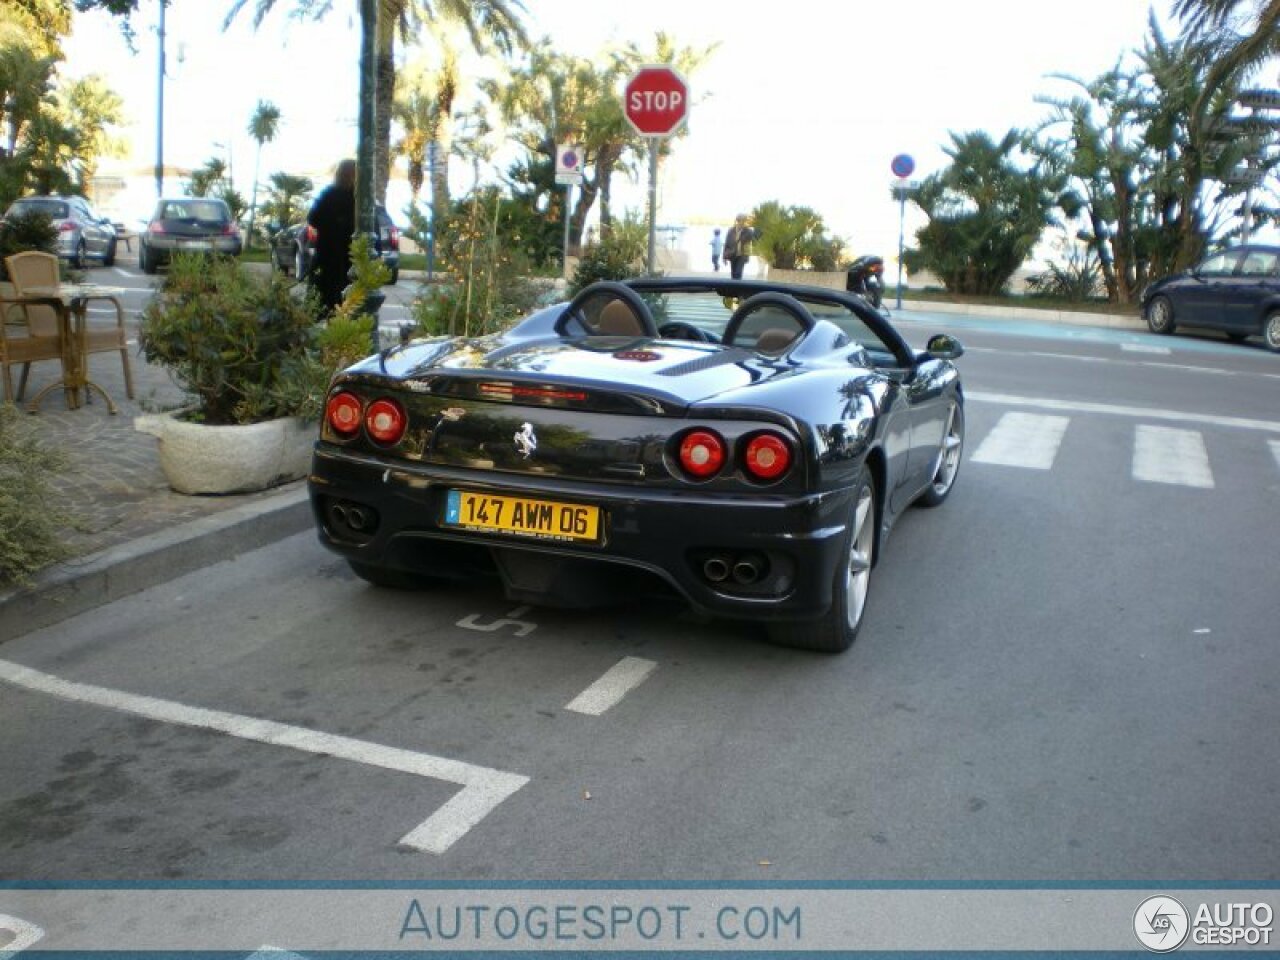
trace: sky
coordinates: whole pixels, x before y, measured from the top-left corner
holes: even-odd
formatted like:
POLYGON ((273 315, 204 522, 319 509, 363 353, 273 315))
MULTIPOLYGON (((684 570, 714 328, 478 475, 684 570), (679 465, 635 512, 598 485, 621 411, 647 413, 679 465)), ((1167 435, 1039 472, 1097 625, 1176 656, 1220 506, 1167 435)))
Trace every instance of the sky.
MULTIPOLYGON (((852 253, 896 253, 900 210, 891 197, 891 159, 902 152, 915 158, 917 179, 945 166, 949 131, 985 130, 998 137, 1010 128, 1033 125, 1049 112, 1035 97, 1070 91, 1054 73, 1093 78, 1143 42, 1151 9, 1167 24, 1169 0, 1077 0, 1069 5, 1039 0, 928 0, 874 5, 863 0, 787 0, 773 4, 687 0, 525 0, 529 33, 566 53, 590 57, 613 44, 651 45, 656 32, 665 31, 684 47, 715 48, 703 68, 689 77, 693 101, 685 136, 678 141, 660 177, 659 223, 688 226, 681 245, 702 248, 713 224, 729 225, 734 215, 767 200, 813 207, 852 253)), ((230 161, 237 187, 248 196, 256 148, 246 129, 258 99, 271 99, 283 113, 280 133, 263 151, 260 182, 276 170, 312 175, 320 186, 339 157, 354 154, 359 32, 354 0, 335 0, 333 12, 319 24, 288 17, 293 0, 283 0, 255 32, 249 9, 225 31, 221 25, 230 0, 175 0, 167 13, 168 67, 165 85, 165 163, 190 168, 217 154, 230 161)), ((131 158, 103 163, 103 173, 132 172, 141 176, 109 212, 129 222, 146 216, 155 191, 149 172, 156 158, 157 0, 142 0, 134 22, 137 53, 130 53, 116 24, 104 14, 77 14, 64 72, 72 75, 100 72, 124 99, 131 158)), ((643 211, 646 183, 617 183, 614 202, 643 211)), ((388 205, 396 219, 408 196, 407 184, 393 182, 388 205)), ((454 189, 470 187, 471 171, 456 163, 454 189)), ((923 221, 907 205, 906 236, 923 221)), ((474 90, 474 74, 463 82, 464 96, 474 90)))

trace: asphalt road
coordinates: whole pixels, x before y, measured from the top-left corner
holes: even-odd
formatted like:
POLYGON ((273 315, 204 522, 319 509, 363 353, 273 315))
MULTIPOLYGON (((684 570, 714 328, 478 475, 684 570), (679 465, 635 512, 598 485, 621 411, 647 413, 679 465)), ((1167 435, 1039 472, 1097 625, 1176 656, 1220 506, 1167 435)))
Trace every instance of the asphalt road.
POLYGON ((868 617, 854 649, 836 658, 772 648, 749 626, 701 623, 676 609, 630 608, 585 614, 515 607, 490 587, 405 594, 369 588, 305 534, 0 646, 0 878, 707 880, 1275 881, 1280 878, 1279 628, 1280 357, 1225 341, 907 314, 900 326, 915 345, 942 329, 963 339, 969 439, 957 489, 944 507, 902 519, 873 578, 868 617))

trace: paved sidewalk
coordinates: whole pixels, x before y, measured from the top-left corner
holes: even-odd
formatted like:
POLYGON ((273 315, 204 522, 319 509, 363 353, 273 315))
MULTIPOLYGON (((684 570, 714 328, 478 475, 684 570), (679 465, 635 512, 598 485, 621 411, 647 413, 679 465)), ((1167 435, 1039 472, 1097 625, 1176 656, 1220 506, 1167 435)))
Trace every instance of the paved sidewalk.
MULTIPOLYGON (((127 318, 136 399, 127 399, 119 353, 91 354, 88 374, 115 400, 119 413, 111 416, 99 395, 77 410, 67 410, 61 390, 53 390, 43 398, 38 412, 29 416, 49 446, 66 452, 69 463, 66 472, 52 479, 75 526, 64 534, 74 557, 82 557, 188 521, 259 500, 271 493, 227 496, 185 496, 169 490, 159 464, 156 438, 134 431, 135 416, 181 405, 184 394, 162 369, 147 365, 136 350, 136 316, 127 318)), ((57 361, 33 363, 22 409, 44 384, 55 382, 61 370, 57 361)), ((106 318, 91 319, 91 323, 102 323, 106 318)))

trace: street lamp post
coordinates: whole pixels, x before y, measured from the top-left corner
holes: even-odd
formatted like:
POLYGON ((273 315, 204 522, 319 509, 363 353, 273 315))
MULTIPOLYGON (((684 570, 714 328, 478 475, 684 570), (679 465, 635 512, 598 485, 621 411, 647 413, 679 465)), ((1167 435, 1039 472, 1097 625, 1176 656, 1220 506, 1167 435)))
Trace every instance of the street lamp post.
POLYGON ((164 83, 166 70, 165 57, 166 36, 165 31, 165 13, 167 0, 159 0, 159 18, 157 31, 158 43, 157 106, 156 160, 154 172, 158 197, 163 195, 164 163, 163 143, 164 139, 164 83))

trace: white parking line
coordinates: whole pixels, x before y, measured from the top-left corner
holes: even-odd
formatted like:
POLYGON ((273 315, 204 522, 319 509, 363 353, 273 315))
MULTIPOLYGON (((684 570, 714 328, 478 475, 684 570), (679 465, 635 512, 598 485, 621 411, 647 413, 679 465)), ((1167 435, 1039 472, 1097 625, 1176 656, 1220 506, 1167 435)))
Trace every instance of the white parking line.
POLYGON ((1105 414, 1164 421, 1177 421, 1257 430, 1280 433, 1280 421, 1273 421, 1165 410, 1154 408, 1120 406, 1097 403, 1008 395, 976 391, 966 393, 966 401, 999 405, 1024 406, 1062 411, 1105 414))
POLYGON ((1045 470, 1051 469, 1058 449, 1071 419, 1066 417, 1015 412, 1004 413, 993 429, 984 439, 972 458, 971 462, 1045 470))
POLYGON ((1131 352, 1167 355, 1171 354, 1171 349, 1168 347, 1135 343, 1121 343, 1121 351, 1131 352))
POLYGON ((1196 431, 1139 424, 1136 428, 1132 470, 1132 478, 1143 481, 1209 489, 1215 486, 1202 434, 1196 431))
POLYGON ((20 918, 6 914, 0 914, 0 930, 13 934, 12 938, 6 943, 4 949, 0 949, 0 960, 9 960, 33 945, 45 936, 45 931, 41 928, 20 918))
POLYGON ((463 789, 398 842, 405 847, 436 854, 442 854, 496 807, 530 781, 528 777, 462 762, 257 718, 218 711, 67 680, 0 659, 0 679, 15 685, 70 701, 94 705, 167 723, 220 732, 230 736, 462 785, 463 789))
POLYGON ((132 278, 136 275, 122 269, 118 267, 112 267, 113 272, 122 277, 128 278, 132 278))
POLYGON ((625 657, 565 706, 566 710, 594 716, 599 716, 620 702, 626 694, 641 684, 657 666, 656 662, 634 657, 625 657))

